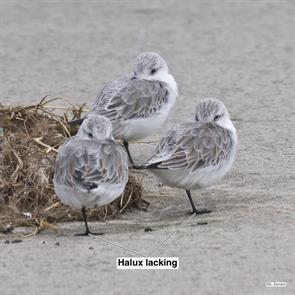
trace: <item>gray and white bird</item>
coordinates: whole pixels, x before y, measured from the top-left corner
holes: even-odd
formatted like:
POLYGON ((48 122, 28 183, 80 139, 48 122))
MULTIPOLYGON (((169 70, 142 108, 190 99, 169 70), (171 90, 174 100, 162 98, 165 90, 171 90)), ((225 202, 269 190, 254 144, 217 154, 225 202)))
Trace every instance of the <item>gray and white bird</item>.
MULTIPOLYGON (((127 152, 131 163, 135 165, 129 151, 128 143, 134 141, 145 138, 153 133, 162 126, 168 116, 170 110, 175 103, 177 95, 177 85, 173 77, 168 71, 168 67, 165 61, 159 54, 151 52, 147 52, 141 54, 136 58, 132 75, 128 74, 116 80, 110 82, 105 85, 98 96, 90 112, 86 116, 94 112, 109 118, 113 126, 113 136, 117 139, 121 139, 127 152)), ((79 119, 73 122, 79 123, 79 119)))
POLYGON ((233 163, 236 152, 237 144, 237 137, 236 130, 230 118, 228 111, 222 102, 215 98, 208 98, 203 100, 196 106, 194 122, 183 123, 175 129, 170 131, 167 135, 162 138, 151 157, 147 162, 146 167, 153 173, 160 178, 163 183, 169 186, 182 188, 186 191, 194 213, 198 214, 209 213, 209 210, 197 210, 191 197, 191 190, 209 186, 217 182, 223 178, 230 169, 233 163))
POLYGON ((102 206, 110 203, 121 195, 128 181, 128 159, 123 147, 116 142, 112 135, 112 124, 106 117, 90 114, 83 122, 76 136, 69 139, 60 147, 55 163, 54 184, 55 192, 62 202, 80 210, 81 208, 86 228, 86 232, 78 235, 87 235, 90 233, 87 222, 86 213, 86 208, 92 208, 96 206, 102 206))

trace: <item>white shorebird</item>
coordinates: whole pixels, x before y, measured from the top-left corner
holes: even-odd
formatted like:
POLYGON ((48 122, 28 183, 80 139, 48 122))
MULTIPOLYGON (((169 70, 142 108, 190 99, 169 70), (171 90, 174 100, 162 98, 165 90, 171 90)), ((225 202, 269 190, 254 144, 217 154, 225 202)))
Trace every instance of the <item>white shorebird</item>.
MULTIPOLYGON (((177 85, 172 75, 169 73, 167 64, 159 54, 151 52, 147 52, 139 55, 136 59, 134 67, 133 74, 129 74, 106 84, 98 96, 92 109, 89 114, 93 112, 109 118, 113 125, 113 136, 117 139, 121 139, 128 154, 131 164, 135 165, 129 151, 128 142, 145 138, 157 130, 163 124, 167 117, 176 100, 177 94, 177 85)), ((84 119, 71 122, 78 124, 84 119)))
POLYGON ((177 128, 169 132, 167 136, 163 137, 146 165, 148 169, 161 179, 163 183, 169 186, 183 188, 186 192, 188 196, 194 213, 199 214, 211 212, 205 209, 201 210, 197 210, 191 197, 190 190, 206 187, 222 179, 232 166, 236 151, 237 143, 237 139, 236 130, 232 123, 228 112, 225 106, 220 100, 213 98, 203 99, 197 106, 195 113, 195 122, 184 123, 177 128))
POLYGON ((121 145, 117 144, 112 135, 112 124, 106 117, 90 114, 83 122, 76 136, 69 139, 59 149, 55 164, 54 184, 55 192, 62 202, 80 210, 81 208, 86 228, 86 233, 77 235, 88 235, 90 233, 87 223, 86 212, 86 208, 92 208, 95 206, 102 206, 108 204, 121 195, 128 180, 128 159, 126 153, 121 145))

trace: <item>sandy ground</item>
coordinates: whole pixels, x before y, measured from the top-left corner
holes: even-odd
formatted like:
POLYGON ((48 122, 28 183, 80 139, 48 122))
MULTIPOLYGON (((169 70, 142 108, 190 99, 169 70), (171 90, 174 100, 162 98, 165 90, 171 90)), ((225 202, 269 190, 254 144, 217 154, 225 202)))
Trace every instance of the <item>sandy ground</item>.
MULTIPOLYGON (((55 2, 47 5, 45 1, 0 1, 0 30, 1 102, 7 104, 35 102, 47 94, 66 96, 76 103, 87 102, 89 106, 104 83, 130 70, 134 59, 139 52, 153 50, 163 55, 179 85, 179 98, 166 126, 156 135, 146 140, 157 140, 163 132, 173 125, 192 117, 194 105, 204 96, 218 96, 228 106, 239 135, 239 149, 233 170, 222 183, 206 190, 194 192, 194 197, 200 206, 212 209, 213 213, 192 219, 166 244, 156 252, 154 256, 179 256, 181 269, 174 271, 117 271, 115 265, 116 257, 130 255, 126 251, 97 240, 73 237, 73 233, 82 230, 82 223, 61 225, 60 235, 46 232, 17 244, 4 244, 0 239, 0 294, 181 294, 295 294, 295 242, 294 193, 295 187, 294 128, 295 124, 294 91, 294 21, 295 5, 293 1, 240 1, 230 2, 224 1, 116 1, 55 2), (286 289, 264 288, 267 281, 281 281, 289 283, 286 289)), ((147 212, 133 211, 112 222, 91 224, 92 228, 106 232, 104 238, 145 253, 158 244, 186 219, 189 203, 183 191, 159 188, 152 176, 146 176, 145 187, 151 206, 147 212), (145 226, 151 226, 155 231, 144 233, 145 226)), ((153 144, 135 144, 131 146, 138 162, 148 157, 153 144)))

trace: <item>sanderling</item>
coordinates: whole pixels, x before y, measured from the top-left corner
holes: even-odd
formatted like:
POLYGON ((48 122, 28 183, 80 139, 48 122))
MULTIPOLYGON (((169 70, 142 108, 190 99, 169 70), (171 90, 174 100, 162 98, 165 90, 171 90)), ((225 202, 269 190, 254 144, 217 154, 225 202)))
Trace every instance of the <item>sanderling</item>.
POLYGON ((198 214, 209 213, 209 210, 197 210, 191 197, 190 190, 206 187, 222 179, 232 166, 236 151, 237 143, 236 129, 230 119, 229 113, 224 105, 220 100, 213 98, 208 98, 201 101, 197 106, 195 112, 195 122, 184 123, 177 128, 169 132, 167 136, 163 137, 157 146, 152 156, 147 162, 146 167, 163 181, 166 185, 185 189, 188 196, 194 213, 198 214))
MULTIPOLYGON (((111 82, 107 83, 98 96, 91 111, 109 118, 113 125, 113 134, 116 139, 121 139, 127 152, 130 162, 134 165, 129 149, 128 142, 142 139, 150 135, 160 127, 166 119, 170 110, 175 103, 177 95, 177 85, 173 77, 168 71, 168 67, 165 61, 159 54, 151 52, 147 52, 139 55, 136 59, 133 74, 129 74, 111 82)), ((72 122, 79 123, 80 119, 72 122)))
POLYGON ((106 117, 90 114, 83 122, 76 136, 69 139, 59 149, 55 164, 54 182, 55 192, 62 202, 80 210, 81 208, 86 228, 85 236, 90 233, 87 223, 86 212, 86 208, 91 208, 108 204, 121 195, 125 187, 128 180, 128 159, 126 153, 121 145, 117 144, 112 135, 112 124, 106 117))

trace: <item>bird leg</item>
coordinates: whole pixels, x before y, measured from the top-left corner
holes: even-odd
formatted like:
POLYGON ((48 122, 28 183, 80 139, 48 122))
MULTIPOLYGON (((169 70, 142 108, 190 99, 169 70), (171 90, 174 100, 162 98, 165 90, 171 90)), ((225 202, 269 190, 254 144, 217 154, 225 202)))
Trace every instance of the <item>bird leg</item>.
POLYGON ((123 144, 126 151, 129 159, 132 166, 132 168, 137 169, 141 166, 139 166, 135 165, 135 164, 131 156, 131 154, 129 148, 129 143, 127 141, 123 141, 123 144))
POLYGON ((192 199, 191 195, 190 190, 186 190, 186 193, 188 197, 193 210, 192 213, 193 214, 204 214, 212 212, 210 211, 212 210, 204 209, 196 209, 196 208, 192 199))
POLYGON ((85 224, 86 229, 85 233, 74 234, 76 235, 74 236, 88 236, 89 234, 96 235, 103 235, 103 233, 93 233, 89 230, 87 221, 86 210, 85 206, 83 206, 81 210, 85 224))

